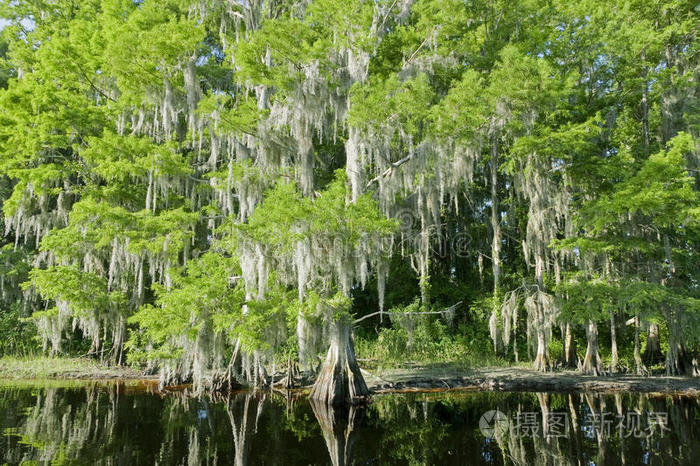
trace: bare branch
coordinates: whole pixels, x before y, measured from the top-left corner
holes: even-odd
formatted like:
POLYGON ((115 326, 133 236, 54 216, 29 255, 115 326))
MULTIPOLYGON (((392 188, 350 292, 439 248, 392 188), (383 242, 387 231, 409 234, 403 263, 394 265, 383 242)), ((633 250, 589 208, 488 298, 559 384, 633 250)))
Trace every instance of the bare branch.
POLYGON ((440 311, 427 311, 405 312, 394 312, 378 311, 364 316, 358 319, 354 320, 353 325, 355 325, 364 320, 381 314, 411 315, 418 315, 441 314, 445 314, 455 311, 456 307, 463 303, 460 301, 451 306, 440 311))

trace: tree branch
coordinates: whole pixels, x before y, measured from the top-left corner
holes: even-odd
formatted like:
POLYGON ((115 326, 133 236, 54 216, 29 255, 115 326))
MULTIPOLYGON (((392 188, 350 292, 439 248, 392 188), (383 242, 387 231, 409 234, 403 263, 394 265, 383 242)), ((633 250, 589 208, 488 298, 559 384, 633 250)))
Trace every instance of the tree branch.
POLYGON ((405 157, 391 164, 384 172, 372 179, 366 184, 366 189, 372 184, 382 178, 392 173, 395 168, 397 168, 407 162, 413 157, 410 154, 405 157))
POLYGON ((454 311, 456 307, 463 303, 460 301, 451 306, 440 311, 428 311, 406 312, 394 312, 378 311, 364 316, 360 318, 353 321, 353 326, 364 320, 382 314, 412 315, 444 314, 454 311))

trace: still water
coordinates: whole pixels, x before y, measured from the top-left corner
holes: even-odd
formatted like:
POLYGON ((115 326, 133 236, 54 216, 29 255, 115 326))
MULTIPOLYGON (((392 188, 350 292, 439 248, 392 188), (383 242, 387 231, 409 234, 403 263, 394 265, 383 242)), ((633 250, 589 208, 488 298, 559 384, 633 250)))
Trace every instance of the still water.
POLYGON ((187 465, 203 464, 266 465, 349 464, 373 465, 398 464, 444 465, 449 464, 527 465, 546 464, 677 464, 700 465, 700 399, 662 397, 627 393, 614 395, 468 392, 432 393, 399 393, 375 396, 367 408, 336 411, 312 404, 305 398, 280 394, 241 392, 226 398, 189 397, 181 393, 160 394, 143 384, 125 383, 54 385, 0 384, 0 462, 10 464, 148 464, 187 465))

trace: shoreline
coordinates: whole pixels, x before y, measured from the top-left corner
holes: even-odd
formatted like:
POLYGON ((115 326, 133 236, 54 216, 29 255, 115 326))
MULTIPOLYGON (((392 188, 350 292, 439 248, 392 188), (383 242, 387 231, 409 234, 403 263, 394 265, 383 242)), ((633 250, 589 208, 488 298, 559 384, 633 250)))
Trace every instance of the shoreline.
MULTIPOLYGON (((618 374, 603 376, 583 375, 570 370, 543 373, 524 367, 494 367, 472 368, 448 364, 418 365, 404 368, 361 370, 371 394, 402 392, 475 391, 575 392, 606 393, 633 392, 700 397, 700 378, 656 375, 652 376, 642 376, 627 374, 618 374)), ((32 381, 135 382, 150 386, 157 382, 158 376, 146 375, 142 370, 126 367, 115 367, 103 366, 95 362, 81 359, 53 359, 49 358, 27 359, 1 358, 0 363, 0 385, 4 382, 32 381)), ((292 391, 304 391, 310 388, 310 384, 302 384, 292 391)), ((173 391, 177 387, 164 387, 164 391, 173 391)))
POLYGON ((481 391, 570 392, 612 393, 621 392, 654 393, 669 395, 682 395, 700 397, 700 378, 669 376, 642 376, 626 374, 617 374, 606 376, 583 375, 574 371, 538 372, 531 369, 507 367, 481 368, 458 371, 443 370, 443 374, 436 374, 435 370, 428 367, 421 367, 409 370, 389 370, 376 375, 363 370, 369 389, 374 393, 382 393, 402 391, 481 391))
POLYGON ((1 357, 0 362, 0 380, 78 380, 93 381, 120 380, 157 380, 157 376, 148 376, 141 370, 123 366, 107 366, 93 360, 82 358, 66 358, 32 357, 23 358, 9 357, 1 357))

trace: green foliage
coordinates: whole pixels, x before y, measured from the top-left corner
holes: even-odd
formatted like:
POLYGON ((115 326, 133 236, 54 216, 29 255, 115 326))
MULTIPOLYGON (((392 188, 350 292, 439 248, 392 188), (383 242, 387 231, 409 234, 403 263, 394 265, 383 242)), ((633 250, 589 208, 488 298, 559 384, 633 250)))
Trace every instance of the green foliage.
POLYGON ((688 171, 685 155, 694 150, 694 141, 690 135, 682 133, 668 142, 668 149, 651 155, 643 164, 637 173, 619 185, 611 195, 603 197, 592 205, 586 213, 592 218, 593 234, 599 234, 614 227, 621 215, 639 215, 648 218, 652 225, 662 231, 680 228, 697 231, 698 226, 697 207, 700 203, 700 197, 693 185, 693 180, 688 171))
MULTIPOLYGON (((184 371, 223 372, 237 349, 266 363, 298 357, 300 320, 322 335, 327 321, 370 315, 357 327, 359 353, 382 361, 476 359, 495 348, 511 359, 512 349, 532 350, 536 333, 549 335, 553 325, 571 323, 579 340, 589 320, 608 327, 610 314, 618 320, 638 317, 642 327, 661 323, 664 349, 680 348, 690 361, 699 353, 700 208, 698 15, 692 2, 489 0, 213 2, 103 0, 38 2, 19 0, 0 4, 0 16, 10 23, 0 34, 0 206, 3 225, 0 254, 0 352, 32 351, 38 341, 26 318, 32 317, 45 346, 120 361, 125 340, 129 360, 184 371), (452 327, 433 315, 406 320, 407 312, 443 309, 460 301, 452 327), (389 322, 375 314, 380 305, 406 315, 389 322), (489 340, 509 330, 509 343, 489 340)), ((628 358, 633 341, 630 332, 620 332, 618 347, 628 358)), ((555 331, 551 353, 564 352, 555 331)))
POLYGON ((457 326, 453 323, 435 315, 407 314, 421 312, 420 302, 416 299, 411 304, 401 307, 395 307, 388 311, 391 315, 392 327, 380 329, 377 334, 359 333, 356 342, 358 357, 369 359, 371 363, 385 367, 405 363, 417 363, 456 362, 464 364, 483 365, 501 365, 505 361, 483 351, 484 347, 490 346, 488 339, 488 331, 477 325, 457 326))
POLYGON ((264 201, 247 223, 237 226, 244 237, 265 244, 273 251, 282 254, 289 253, 295 243, 301 239, 322 236, 332 241, 338 240, 351 249, 358 247, 364 236, 373 234, 386 235, 390 234, 397 228, 397 222, 381 215, 370 193, 366 193, 353 203, 347 203, 346 173, 342 170, 338 170, 334 181, 316 198, 304 198, 293 183, 280 182, 266 194, 264 201))
POLYGON ((94 312, 108 312, 110 307, 122 304, 124 300, 123 294, 119 292, 109 292, 107 288, 107 281, 103 278, 88 272, 82 272, 74 267, 64 266, 58 266, 42 270, 34 269, 30 274, 30 281, 25 283, 25 287, 34 287, 46 300, 61 301, 68 303, 72 312, 79 315, 94 312))
POLYGON ((606 281, 604 277, 585 277, 581 273, 577 273, 561 283, 557 289, 558 294, 567 297, 562 302, 562 309, 560 317, 563 321, 575 322, 581 324, 585 324, 590 320, 596 321, 605 319, 612 309, 616 309, 620 306, 616 299, 618 291, 615 286, 606 281))
MULTIPOLYGON (((244 293, 241 282, 232 285, 229 278, 240 272, 235 259, 208 252, 197 259, 190 261, 186 268, 179 271, 173 271, 171 289, 155 285, 156 305, 147 304, 143 306, 129 319, 129 323, 136 325, 127 344, 128 348, 132 350, 129 355, 131 361, 174 359, 180 357, 186 346, 182 340, 195 342, 202 327, 208 327, 221 334, 230 341, 242 331, 257 335, 260 329, 253 327, 251 322, 243 318, 241 309, 244 302, 244 293)), ((245 340, 246 344, 254 345, 245 340)))
POLYGON ((348 120, 351 125, 360 127, 365 125, 372 126, 399 126, 409 135, 419 138, 434 95, 426 74, 420 74, 414 78, 402 81, 397 76, 393 75, 382 81, 375 82, 371 80, 364 86, 356 85, 352 92, 352 105, 348 120))
POLYGON ((0 334, 4 336, 0 342, 0 355, 30 356, 39 353, 40 349, 40 343, 36 328, 26 317, 20 301, 0 309, 0 334))

